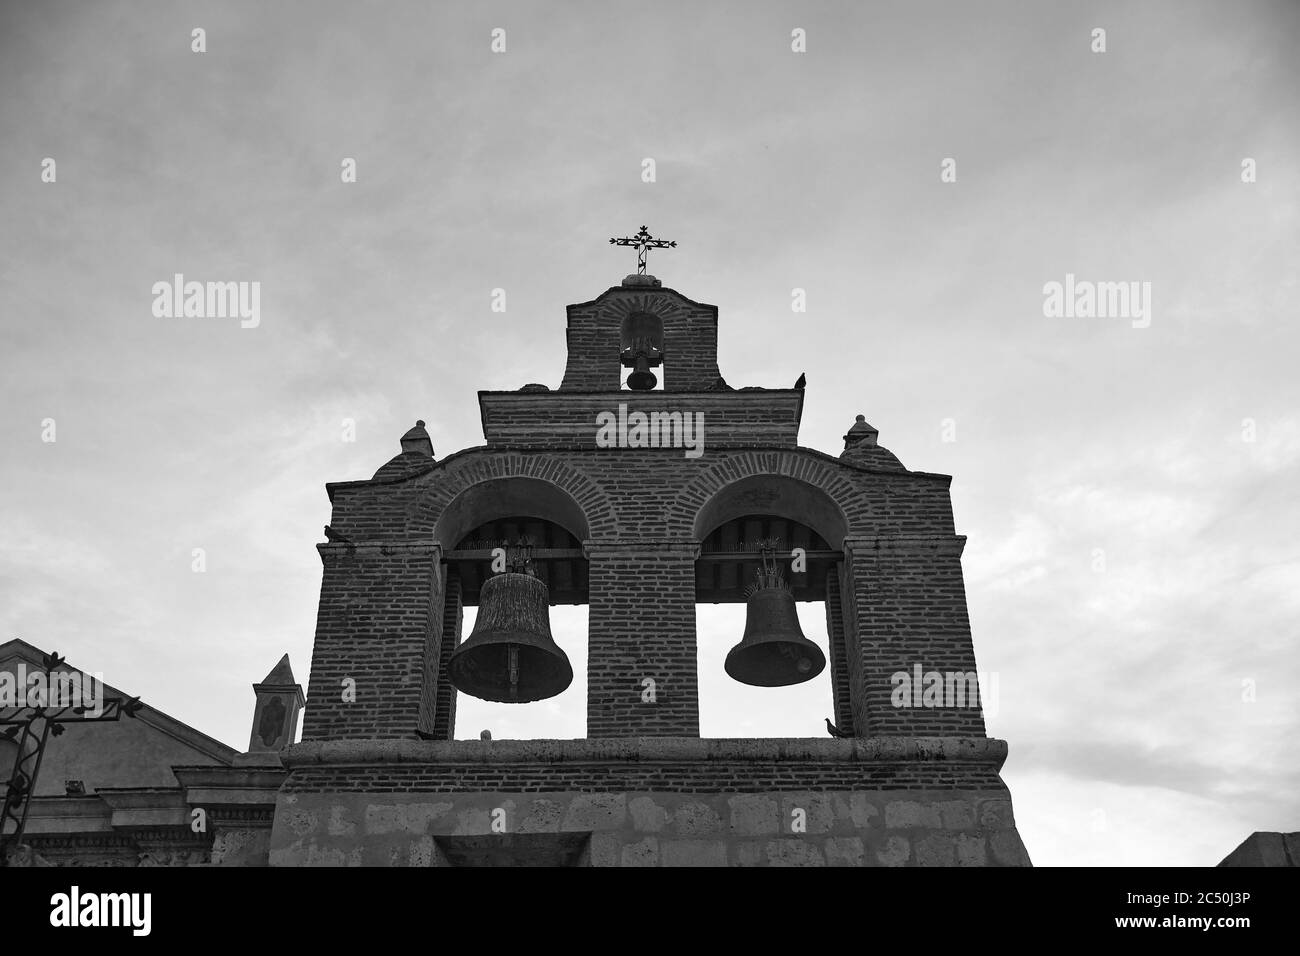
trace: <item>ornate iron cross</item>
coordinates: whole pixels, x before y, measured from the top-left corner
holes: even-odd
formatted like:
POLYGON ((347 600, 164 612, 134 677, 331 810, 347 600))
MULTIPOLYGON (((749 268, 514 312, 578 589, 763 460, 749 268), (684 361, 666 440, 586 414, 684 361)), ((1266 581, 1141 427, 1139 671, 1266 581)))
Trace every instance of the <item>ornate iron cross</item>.
POLYGON ((639 232, 634 237, 610 238, 609 243, 621 246, 636 246, 638 254, 638 275, 646 275, 646 256, 649 248, 673 248, 677 245, 676 241, 669 241, 653 238, 648 232, 646 226, 642 225, 639 232))

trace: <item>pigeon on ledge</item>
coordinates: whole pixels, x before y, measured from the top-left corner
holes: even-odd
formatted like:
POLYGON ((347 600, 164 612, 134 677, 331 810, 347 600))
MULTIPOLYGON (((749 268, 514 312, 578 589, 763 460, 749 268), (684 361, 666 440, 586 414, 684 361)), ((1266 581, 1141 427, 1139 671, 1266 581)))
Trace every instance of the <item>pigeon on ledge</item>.
POLYGON ((837 738, 848 738, 852 736, 851 734, 841 731, 828 717, 825 720, 826 727, 830 735, 837 738))

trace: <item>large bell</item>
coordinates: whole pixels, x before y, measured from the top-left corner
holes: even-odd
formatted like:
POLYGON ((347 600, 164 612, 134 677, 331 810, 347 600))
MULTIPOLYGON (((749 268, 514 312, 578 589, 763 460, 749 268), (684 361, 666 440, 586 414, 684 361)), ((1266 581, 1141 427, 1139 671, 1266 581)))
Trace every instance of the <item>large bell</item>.
POLYGON ((756 583, 747 591, 747 612, 746 627, 741 641, 729 651, 725 663, 725 670, 733 679, 746 684, 765 687, 786 686, 814 679, 825 667, 825 657, 820 648, 803 634, 796 612, 794 596, 778 571, 771 570, 758 571, 756 583))
POLYGON ((473 632, 450 657, 448 664, 449 681, 459 690, 484 700, 508 703, 530 702, 550 698, 563 692, 571 683, 573 674, 567 655, 553 640, 549 625, 549 603, 547 585, 530 573, 513 569, 491 576, 481 587, 479 608, 473 632))

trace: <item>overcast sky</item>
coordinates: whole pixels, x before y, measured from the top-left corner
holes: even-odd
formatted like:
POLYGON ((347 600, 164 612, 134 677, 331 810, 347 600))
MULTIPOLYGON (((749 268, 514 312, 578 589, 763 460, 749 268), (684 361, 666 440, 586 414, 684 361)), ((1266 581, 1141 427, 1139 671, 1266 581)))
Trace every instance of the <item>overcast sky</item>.
MULTIPOLYGON (((730 384, 783 387, 808 374, 801 444, 835 454, 857 413, 911 469, 950 474, 978 664, 998 678, 990 734, 1010 741, 1005 777, 1029 854, 1040 864, 1215 864, 1252 831, 1300 829, 1297 616, 1300 607, 1297 220, 1300 6, 1288 3, 582 3, 324 3, 0 3, 0 317, 2 325, 0 640, 20 636, 240 749, 247 745, 255 682, 286 652, 306 684, 321 574, 315 546, 330 515, 323 482, 370 477, 418 417, 426 420, 439 457, 483 442, 475 391, 561 380, 566 303, 590 300, 634 269, 635 253, 606 244, 645 225, 680 245, 649 260, 665 285, 719 307, 721 369, 730 384), (178 272, 190 279, 261 282, 260 320, 154 317, 152 286, 178 272), (1151 318, 1045 318, 1043 285, 1078 280, 1151 282, 1151 318), (793 288, 806 289, 807 314, 791 313, 793 288), (343 158, 356 159, 357 183, 340 182, 343 158), (506 289, 507 312, 490 312, 492 289, 506 289), (943 159, 956 159, 956 183, 939 181, 943 159), (207 53, 191 52, 193 28, 205 28, 207 53), (791 52, 792 29, 805 29, 807 53, 791 52), (506 29, 506 52, 490 52, 495 27, 506 29), (1095 27, 1106 29, 1106 53, 1091 52, 1095 27), (44 158, 56 160, 56 182, 41 182, 44 158)), ((728 680, 720 661, 743 627, 743 606, 700 611, 702 724, 705 736, 822 735, 829 685, 759 692, 728 680)), ((582 736, 586 711, 582 675, 561 698, 512 710, 462 698, 458 736, 582 736)), ((584 612, 556 609, 552 627, 581 673, 584 612)), ((820 606, 807 605, 804 629, 825 645, 820 606)))

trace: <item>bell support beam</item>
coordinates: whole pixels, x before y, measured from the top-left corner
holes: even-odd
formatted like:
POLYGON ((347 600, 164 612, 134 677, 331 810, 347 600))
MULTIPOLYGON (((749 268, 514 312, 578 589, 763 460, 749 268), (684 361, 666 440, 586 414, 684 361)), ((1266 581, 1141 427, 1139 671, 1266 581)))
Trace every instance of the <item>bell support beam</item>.
POLYGON ((846 538, 843 601, 854 729, 859 736, 985 736, 985 726, 977 694, 968 693, 976 668, 960 560, 966 538, 948 533, 846 538), (937 674, 943 679, 945 693, 927 699, 914 684, 916 675, 937 674), (909 695, 895 695, 897 674, 907 674, 909 695))
POLYGON ((443 619, 444 572, 441 566, 442 549, 439 544, 392 541, 317 544, 324 568, 303 734, 303 740, 355 737, 414 739, 434 733, 443 619))
POLYGON ((695 616, 695 564, 700 548, 698 540, 587 542, 583 546, 590 565, 590 588, 587 737, 699 737, 696 621, 695 616))

